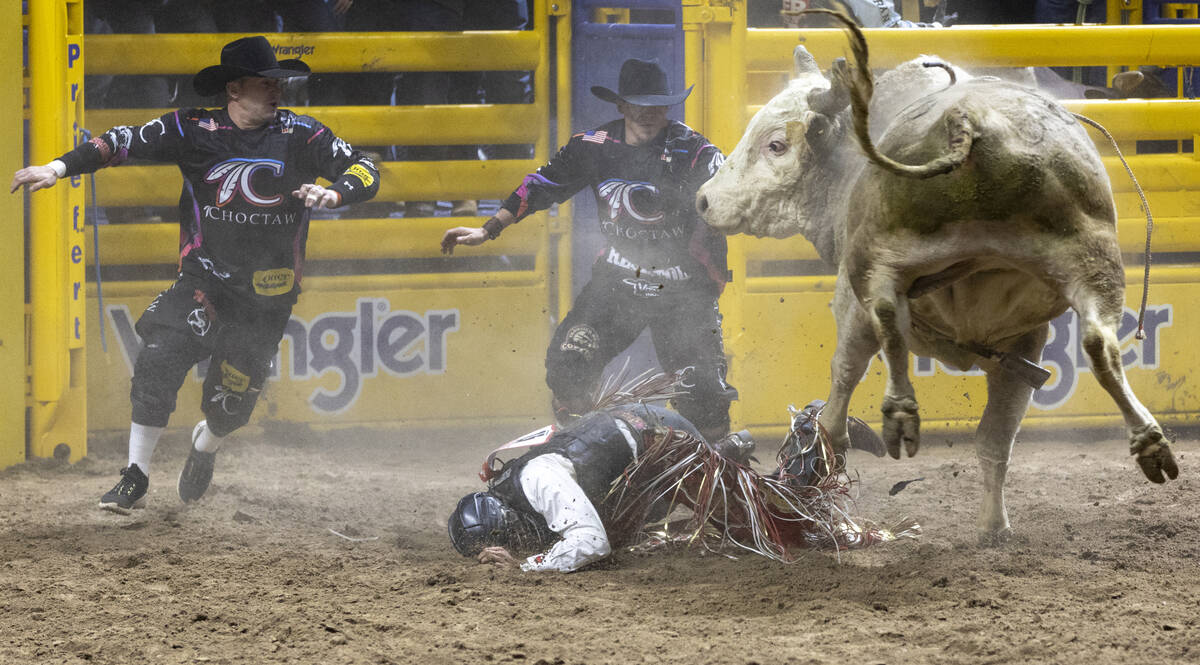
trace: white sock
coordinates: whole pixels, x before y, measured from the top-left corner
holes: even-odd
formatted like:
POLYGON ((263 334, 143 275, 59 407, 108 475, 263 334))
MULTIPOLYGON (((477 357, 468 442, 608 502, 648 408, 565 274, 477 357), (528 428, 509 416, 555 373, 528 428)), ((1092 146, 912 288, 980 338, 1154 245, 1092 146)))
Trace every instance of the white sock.
POLYGON ((132 423, 130 433, 128 459, 129 464, 136 464, 142 472, 148 476, 150 471, 150 461, 155 448, 164 428, 148 426, 132 423))
POLYGON ((212 434, 210 429, 205 425, 201 430, 200 434, 196 439, 194 443, 194 448, 201 452, 210 453, 214 453, 218 451, 226 437, 218 437, 212 434))

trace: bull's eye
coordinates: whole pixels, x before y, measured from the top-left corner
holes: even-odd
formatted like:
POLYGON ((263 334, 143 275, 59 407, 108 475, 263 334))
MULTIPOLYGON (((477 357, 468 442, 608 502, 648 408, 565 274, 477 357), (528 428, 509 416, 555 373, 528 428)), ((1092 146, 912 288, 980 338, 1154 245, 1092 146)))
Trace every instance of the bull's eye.
POLYGON ((779 140, 772 140, 767 147, 770 152, 774 155, 782 155, 788 150, 788 146, 786 142, 779 140))

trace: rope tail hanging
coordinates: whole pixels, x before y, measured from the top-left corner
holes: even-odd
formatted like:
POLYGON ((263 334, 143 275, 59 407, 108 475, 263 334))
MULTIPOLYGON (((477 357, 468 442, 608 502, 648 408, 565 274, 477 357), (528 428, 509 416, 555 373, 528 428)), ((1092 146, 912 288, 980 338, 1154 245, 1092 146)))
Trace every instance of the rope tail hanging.
POLYGON ((1074 117, 1080 121, 1100 131, 1108 140, 1122 163, 1138 194, 1142 209, 1146 216, 1146 239, 1144 251, 1144 264, 1143 291, 1138 316, 1138 326, 1135 336, 1137 340, 1145 339, 1144 326, 1145 313, 1148 301, 1151 261, 1151 240, 1154 223, 1148 202, 1141 187, 1113 136, 1099 123, 1085 116, 1075 113, 1074 117))

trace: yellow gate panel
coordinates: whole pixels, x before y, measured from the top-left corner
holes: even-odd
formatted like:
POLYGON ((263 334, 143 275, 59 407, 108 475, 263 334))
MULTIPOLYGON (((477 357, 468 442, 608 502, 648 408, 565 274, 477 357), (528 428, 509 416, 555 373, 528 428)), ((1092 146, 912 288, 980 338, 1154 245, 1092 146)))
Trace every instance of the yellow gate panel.
MULTIPOLYGON (((830 363, 836 344, 836 326, 829 305, 833 296, 834 276, 779 279, 776 289, 753 287, 745 300, 745 327, 730 333, 731 337, 752 336, 755 343, 744 345, 731 372, 754 398, 743 402, 743 425, 782 437, 789 403, 799 407, 814 399, 826 399, 830 383, 830 363)), ((1200 423, 1200 366, 1189 331, 1200 325, 1200 313, 1194 306, 1200 278, 1200 268, 1156 268, 1147 309, 1144 340, 1135 340, 1137 308, 1141 298, 1141 272, 1127 271, 1126 313, 1119 332, 1127 379, 1140 400, 1162 421, 1176 425, 1200 423)), ((1094 379, 1080 346, 1078 320, 1072 311, 1053 321, 1051 337, 1043 352, 1041 365, 1053 373, 1048 383, 1035 395, 1025 424, 1054 427, 1121 426, 1121 417, 1114 403, 1094 379)), ((910 375, 915 385, 924 431, 972 431, 986 403, 986 383, 981 371, 950 371, 936 361, 910 357, 910 375)), ((850 413, 878 426, 887 369, 877 355, 854 394, 850 413)))
MULTIPOLYGON (((403 276, 309 278, 277 354, 273 377, 268 382, 251 423, 276 420, 304 423, 398 423, 438 427, 477 418, 497 423, 542 422, 551 417, 542 361, 553 323, 547 313, 548 293, 533 272, 512 274, 511 285, 495 285, 485 274, 460 279, 459 288, 416 288, 403 276)), ((145 307, 168 282, 139 282, 105 285, 105 319, 109 350, 102 351, 98 332, 89 336, 90 384, 89 419, 93 430, 127 429, 129 416, 128 388, 138 344, 133 327, 145 307)), ((189 427, 203 417, 199 408, 202 376, 194 368, 181 391, 171 427, 189 427)))
MULTIPOLYGON (((29 195, 29 298, 30 302, 29 371, 31 385, 29 454, 37 457, 64 456, 75 462, 86 453, 86 407, 84 347, 84 301, 83 178, 69 178, 56 187, 29 195)), ((28 159, 32 164, 45 164, 80 143, 83 118, 83 8, 81 0, 29 2, 29 103, 31 108, 28 159)))
MULTIPOLYGON (((24 461, 26 441, 26 398, 28 387, 26 372, 26 327, 24 231, 24 196, 19 194, 0 196, 0 262, 0 311, 5 312, 0 318, 0 469, 24 461)), ((22 61, 22 19, 20 3, 6 3, 0 11, 0 75, 0 87, 12 91, 21 91, 24 67, 22 61)), ((23 97, 17 94, 7 94, 0 101, 0 135, 10 137, 11 146, 23 146, 23 97)), ((11 148, 0 153, 0 173, 11 174, 23 167, 21 150, 11 148)))

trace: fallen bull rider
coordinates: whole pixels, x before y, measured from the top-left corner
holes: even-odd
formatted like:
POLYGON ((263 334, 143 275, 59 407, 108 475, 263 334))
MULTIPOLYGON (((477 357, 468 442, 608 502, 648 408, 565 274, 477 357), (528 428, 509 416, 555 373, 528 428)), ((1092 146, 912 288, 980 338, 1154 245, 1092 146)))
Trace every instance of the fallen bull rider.
MULTIPOLYGON (((845 505, 850 482, 844 474, 828 474, 834 454, 826 438, 817 436, 816 416, 823 403, 818 401, 792 414, 792 430, 778 453, 778 469, 763 475, 749 467, 754 445, 747 431, 733 433, 710 445, 689 421, 667 408, 641 403, 616 405, 591 412, 564 428, 547 427, 508 443, 490 455, 480 476, 489 482, 488 490, 463 496, 448 521, 449 537, 459 554, 504 567, 518 566, 525 571, 573 571, 609 556, 613 549, 627 546, 650 547, 672 541, 702 544, 711 550, 741 549, 784 562, 794 561, 800 549, 817 548, 847 549, 919 535, 920 526, 908 519, 887 530, 848 516, 845 505), (652 537, 645 532, 646 523, 662 518, 678 505, 690 509, 693 515, 682 524, 672 523, 652 537), (495 470, 496 453, 525 445, 532 449, 495 470), (513 553, 539 552, 519 562, 513 553)), ((852 445, 883 455, 883 444, 861 420, 851 425, 852 445)))

